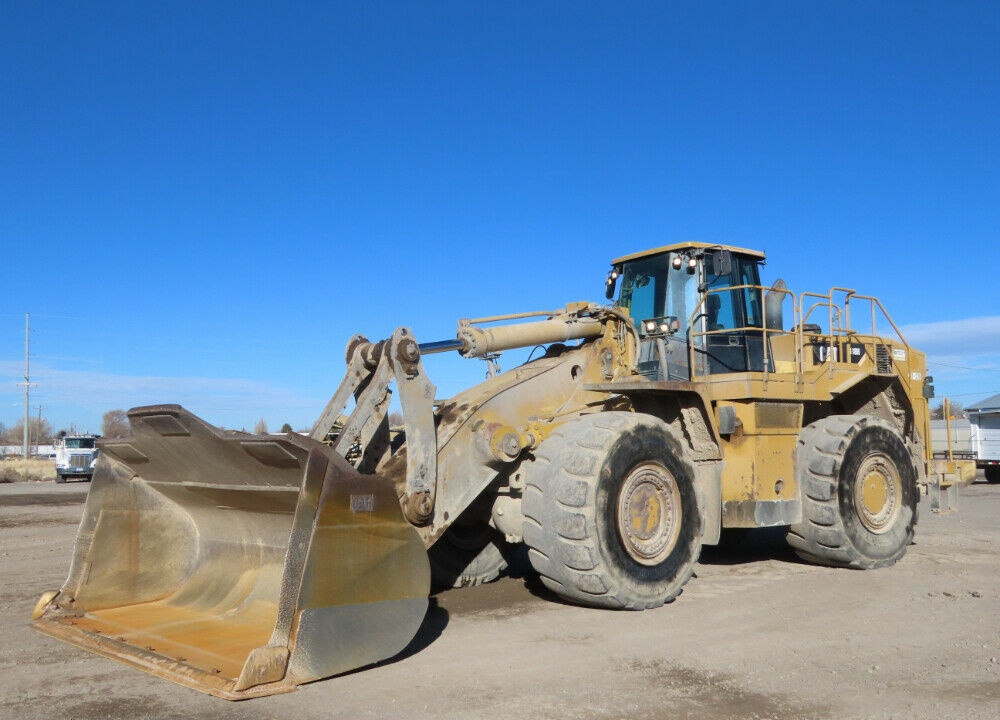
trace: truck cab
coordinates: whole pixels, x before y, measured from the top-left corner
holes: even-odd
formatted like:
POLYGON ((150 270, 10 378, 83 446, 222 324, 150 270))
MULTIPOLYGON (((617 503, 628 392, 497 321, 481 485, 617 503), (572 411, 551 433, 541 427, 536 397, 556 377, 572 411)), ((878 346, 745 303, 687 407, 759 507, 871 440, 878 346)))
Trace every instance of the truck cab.
POLYGON ((55 441, 56 457, 56 472, 55 483, 63 483, 68 478, 79 478, 89 481, 92 477, 99 451, 95 444, 99 436, 87 434, 61 434, 55 441))

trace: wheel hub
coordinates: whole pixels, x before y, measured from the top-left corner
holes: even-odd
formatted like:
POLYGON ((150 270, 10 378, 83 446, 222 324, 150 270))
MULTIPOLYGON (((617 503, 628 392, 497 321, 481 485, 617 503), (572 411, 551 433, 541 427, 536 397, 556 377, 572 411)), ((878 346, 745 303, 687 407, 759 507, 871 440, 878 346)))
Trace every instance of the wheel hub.
POLYGON ((883 454, 877 453, 866 458, 859 468, 856 479, 854 497, 858 516, 864 526, 870 531, 876 534, 887 532, 893 525, 899 513, 902 502, 902 486, 894 464, 883 454))
POLYGON ((662 562, 672 551, 679 535, 681 516, 680 492, 672 475, 662 464, 649 462, 635 467, 624 480, 619 496, 617 518, 618 531, 626 551, 632 559, 641 564, 651 566, 662 562))

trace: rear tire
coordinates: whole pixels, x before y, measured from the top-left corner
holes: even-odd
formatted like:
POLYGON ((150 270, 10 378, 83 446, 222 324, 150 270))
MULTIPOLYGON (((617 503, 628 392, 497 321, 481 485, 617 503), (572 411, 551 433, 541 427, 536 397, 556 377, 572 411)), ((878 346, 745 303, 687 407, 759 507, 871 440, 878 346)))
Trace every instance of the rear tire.
POLYGON ((528 469, 523 501, 525 541, 529 548, 529 559, 546 587, 567 601, 589 606, 639 610, 657 607, 674 599, 691 576, 701 548, 701 523, 694 484, 694 470, 684 451, 684 446, 665 423, 655 417, 624 412, 606 412, 582 417, 559 428, 542 443, 528 469))
POLYGON ((1000 484, 1000 466, 989 466, 984 469, 985 480, 990 484, 1000 484))
POLYGON ((803 428, 796 452, 796 474, 802 499, 803 520, 790 528, 787 540, 801 558, 818 564, 859 569, 872 569, 892 565, 904 555, 913 538, 917 514, 916 471, 900 435, 894 427, 881 419, 865 416, 830 416, 803 428))

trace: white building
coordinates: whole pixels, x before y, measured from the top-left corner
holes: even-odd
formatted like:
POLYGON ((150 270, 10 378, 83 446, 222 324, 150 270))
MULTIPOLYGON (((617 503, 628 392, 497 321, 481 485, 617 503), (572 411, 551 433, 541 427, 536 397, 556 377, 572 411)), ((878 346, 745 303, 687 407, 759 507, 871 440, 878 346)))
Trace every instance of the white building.
MULTIPOLYGON (((29 450, 32 457, 45 458, 55 458, 55 449, 53 445, 49 444, 47 445, 29 445, 29 450)), ((17 457, 19 458, 23 456, 23 444, 15 445, 0 445, 0 457, 17 457)))

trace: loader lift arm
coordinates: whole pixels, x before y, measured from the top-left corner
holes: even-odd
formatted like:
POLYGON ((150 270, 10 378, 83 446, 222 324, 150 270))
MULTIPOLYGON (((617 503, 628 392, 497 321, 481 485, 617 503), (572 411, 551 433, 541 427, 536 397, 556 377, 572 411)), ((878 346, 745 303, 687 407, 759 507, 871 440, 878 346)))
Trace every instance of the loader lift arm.
POLYGON ((354 460, 360 473, 372 473, 389 450, 388 408, 391 397, 390 383, 395 381, 406 422, 407 444, 406 484, 401 503, 405 518, 416 526, 426 524, 433 512, 436 491, 437 451, 433 404, 436 388, 428 379, 421 360, 421 352, 409 329, 400 326, 389 339, 374 343, 359 335, 352 338, 347 347, 347 374, 321 414, 310 434, 313 439, 323 442, 334 433, 333 448, 349 461, 354 460), (355 408, 337 431, 338 421, 353 395, 355 408))
POLYGON ((605 317, 622 318, 614 311, 577 301, 558 311, 542 311, 460 321, 456 339, 419 345, 407 327, 398 327, 389 339, 374 343, 359 334, 350 339, 346 351, 347 371, 343 380, 320 415, 310 434, 314 440, 330 443, 336 452, 353 464, 360 473, 373 474, 392 453, 387 416, 391 397, 390 384, 395 381, 405 421, 406 434, 405 449, 406 473, 400 499, 404 517, 415 526, 426 526, 434 516, 438 479, 438 442, 434 409, 435 386, 428 379, 421 358, 423 354, 454 351, 467 358, 482 357, 507 349, 574 339, 594 338, 602 334, 605 317), (536 317, 548 318, 538 321, 493 327, 479 327, 484 323, 536 317), (356 405, 345 421, 342 414, 353 396, 356 405))

